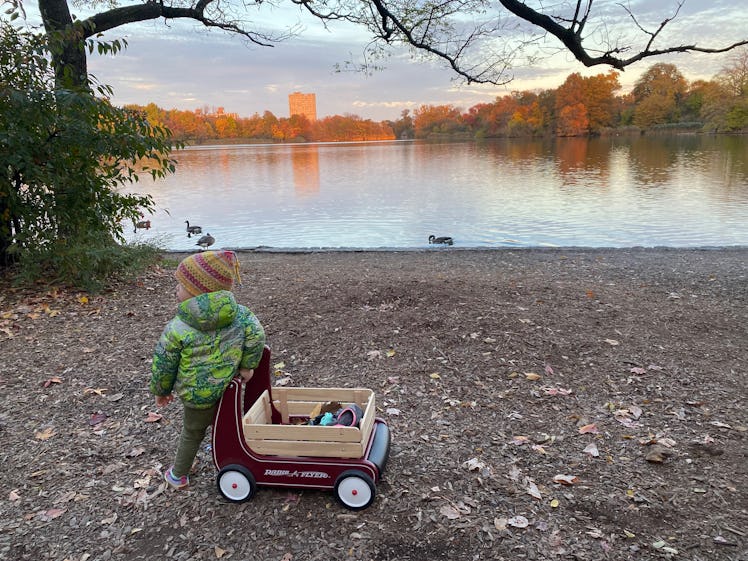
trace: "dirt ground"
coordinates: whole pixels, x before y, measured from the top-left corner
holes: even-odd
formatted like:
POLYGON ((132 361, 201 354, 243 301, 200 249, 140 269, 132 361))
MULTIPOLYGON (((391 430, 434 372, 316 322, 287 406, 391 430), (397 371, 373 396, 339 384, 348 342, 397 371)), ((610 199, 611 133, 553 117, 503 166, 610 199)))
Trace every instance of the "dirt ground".
POLYGON ((254 310, 266 328, 278 382, 293 386, 366 387, 375 390, 379 415, 387 420, 393 435, 389 464, 373 505, 360 513, 345 510, 329 492, 261 488, 251 501, 234 505, 218 495, 208 447, 199 453, 189 492, 165 489, 160 472, 172 459, 182 418, 178 402, 158 411, 146 388, 154 344, 175 309, 173 270, 182 255, 167 254, 162 265, 99 296, 61 290, 19 291, 3 283, 0 299, 0 462, 0 560, 248 560, 287 561, 486 559, 636 560, 748 560, 748 420, 745 409, 748 350, 748 249, 694 250, 464 250, 441 248, 427 251, 281 253, 241 252, 243 283, 236 298, 254 310))

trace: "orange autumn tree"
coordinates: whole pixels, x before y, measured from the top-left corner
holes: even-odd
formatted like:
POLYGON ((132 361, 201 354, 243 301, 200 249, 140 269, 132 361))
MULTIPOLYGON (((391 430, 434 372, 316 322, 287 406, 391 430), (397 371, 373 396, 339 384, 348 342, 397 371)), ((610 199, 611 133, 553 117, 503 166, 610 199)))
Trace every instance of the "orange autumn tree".
POLYGON ((583 77, 578 73, 574 73, 568 76, 566 80, 556 91, 555 109, 557 117, 556 133, 560 136, 575 136, 598 133, 603 129, 614 125, 617 117, 617 102, 615 94, 620 88, 617 72, 611 71, 606 74, 600 74, 589 77, 583 77))
POLYGON ((451 105, 422 105, 414 111, 414 120, 415 134, 416 138, 425 138, 429 136, 451 134, 462 132, 467 129, 463 122, 462 115, 459 109, 451 105))
POLYGON ((546 122, 546 118, 540 103, 538 94, 531 92, 515 92, 512 96, 516 103, 516 109, 514 110, 508 123, 509 131, 512 136, 527 136, 541 134, 546 122))

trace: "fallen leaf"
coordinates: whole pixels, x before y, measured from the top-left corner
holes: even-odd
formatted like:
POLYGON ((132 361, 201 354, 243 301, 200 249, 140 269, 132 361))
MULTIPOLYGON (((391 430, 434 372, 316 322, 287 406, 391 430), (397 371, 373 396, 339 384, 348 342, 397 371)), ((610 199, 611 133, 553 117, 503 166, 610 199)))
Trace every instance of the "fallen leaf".
POLYGON ((645 460, 652 463, 663 463, 667 454, 665 450, 662 446, 655 445, 650 448, 645 456, 645 460))
POLYGON ((78 299, 79 303, 84 304, 84 305, 89 303, 89 300, 87 296, 83 295, 82 295, 78 297, 78 299))
POLYGON ((57 376, 53 376, 43 382, 43 387, 47 388, 48 387, 53 384, 59 384, 63 383, 63 379, 57 376))
POLYGON ((93 394, 95 394, 101 396, 105 396, 106 388, 85 388, 84 391, 84 395, 93 394))
POLYGON ((511 443, 515 445, 523 445, 529 443, 529 438, 526 436, 518 435, 512 437, 511 443))
POLYGON ((570 389, 559 388, 547 387, 542 388, 545 395, 551 396, 562 395, 570 395, 573 391, 570 389))
POLYGON ((579 428, 579 433, 582 434, 599 434, 599 431, 600 432, 595 423, 591 423, 583 426, 579 428))
POLYGON ((486 468, 487 466, 485 463, 477 458, 472 458, 462 463, 462 467, 470 471, 480 471, 486 468))
POLYGON ((612 346, 616 346, 620 345, 619 341, 612 339, 605 339, 604 341, 610 345, 612 346))
POLYGON ((506 530, 507 525, 508 523, 508 519, 506 518, 501 518, 495 517, 494 520, 494 526, 497 530, 501 531, 506 530))
POLYGON ((556 508, 560 505, 559 500, 554 498, 554 499, 550 501, 550 504, 551 508, 556 508))
POLYGON ((106 420, 108 416, 106 413, 99 411, 92 414, 87 423, 91 426, 95 426, 106 420))
POLYGON ((524 528, 528 527, 529 523, 528 519, 526 517, 519 515, 512 517, 507 520, 507 525, 512 526, 518 528, 524 528))
POLYGON ((526 491, 527 489, 528 494, 537 499, 542 499, 542 496, 537 486, 534 482, 530 481, 529 481, 528 485, 526 491))
POLYGON ((162 415, 154 412, 148 412, 148 414, 145 420, 145 422, 152 423, 160 421, 163 417, 162 415))
POLYGON ((111 402, 114 402, 119 400, 123 398, 125 394, 120 393, 116 393, 109 396, 107 396, 107 400, 111 402))
POLYGON ((509 479, 513 481, 518 481, 521 474, 521 472, 517 466, 513 464, 508 475, 509 479))
POLYGON ((460 512, 454 506, 450 505, 445 505, 440 508, 440 513, 448 519, 453 520, 460 518, 461 516, 460 512))
POLYGON ((562 474, 558 474, 553 477, 553 481, 560 484, 565 485, 572 485, 578 482, 578 477, 571 475, 562 474))
POLYGON ((214 550, 216 558, 220 559, 221 558, 225 555, 226 551, 226 550, 223 549, 215 545, 214 550))
POLYGON ((435 373, 432 373, 428 376, 432 379, 440 379, 441 377, 439 373, 433 372, 435 373))
POLYGON ((534 381, 538 380, 542 377, 538 374, 533 372, 526 372, 528 373, 524 373, 524 375, 527 380, 534 381))
POLYGON ((39 430, 34 433, 35 438, 39 440, 46 440, 50 438, 56 434, 54 428, 50 427, 46 427, 46 428, 39 430))
POLYGON ((599 451, 597 446, 594 442, 589 444, 588 444, 583 451, 583 452, 588 454, 594 457, 599 457, 599 451))
POLYGON ((135 447, 125 454, 128 457, 136 457, 144 453, 146 448, 142 447, 135 447))
POLYGON ((63 508, 53 508, 42 512, 37 515, 38 519, 42 521, 48 521, 57 518, 66 512, 67 509, 63 508))
POLYGON ((397 353, 393 350, 391 349, 386 351, 386 356, 389 358, 393 357, 397 353))
POLYGON ((630 372, 634 374, 641 375, 646 374, 646 369, 639 367, 632 367, 630 370, 630 372))

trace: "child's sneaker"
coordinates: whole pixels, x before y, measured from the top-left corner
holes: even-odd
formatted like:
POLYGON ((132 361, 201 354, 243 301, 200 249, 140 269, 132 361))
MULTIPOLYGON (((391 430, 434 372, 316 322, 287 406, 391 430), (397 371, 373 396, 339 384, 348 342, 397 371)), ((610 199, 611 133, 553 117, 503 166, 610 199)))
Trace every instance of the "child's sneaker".
POLYGON ((189 484, 189 477, 186 475, 180 477, 176 477, 173 472, 173 465, 164 473, 164 479, 172 488, 177 489, 181 489, 186 488, 189 484))

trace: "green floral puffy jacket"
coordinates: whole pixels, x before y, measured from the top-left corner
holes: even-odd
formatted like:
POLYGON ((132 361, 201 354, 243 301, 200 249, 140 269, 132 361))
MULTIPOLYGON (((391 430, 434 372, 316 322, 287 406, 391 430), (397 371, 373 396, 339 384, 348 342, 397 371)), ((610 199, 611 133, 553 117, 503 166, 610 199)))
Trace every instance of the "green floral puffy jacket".
POLYGON ((154 395, 168 395, 173 392, 189 407, 197 409, 207 409, 217 402, 239 368, 255 368, 261 359, 265 341, 264 329, 253 313, 246 306, 238 305, 230 291, 219 291, 196 296, 180 303, 177 314, 166 326, 155 350, 152 366, 152 375, 149 388, 154 395))

